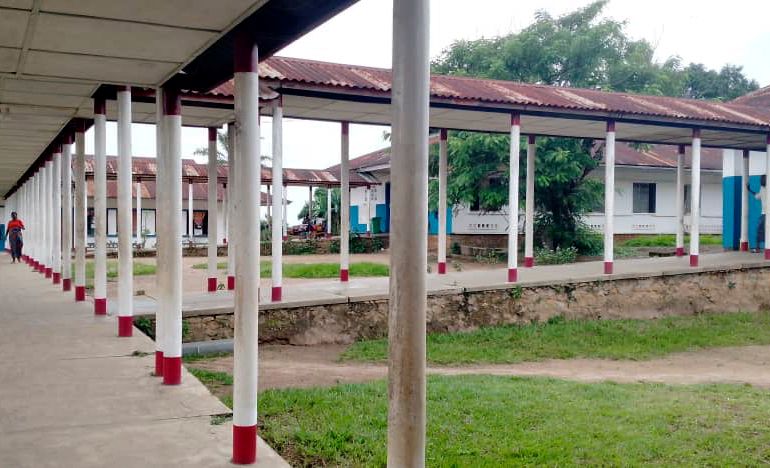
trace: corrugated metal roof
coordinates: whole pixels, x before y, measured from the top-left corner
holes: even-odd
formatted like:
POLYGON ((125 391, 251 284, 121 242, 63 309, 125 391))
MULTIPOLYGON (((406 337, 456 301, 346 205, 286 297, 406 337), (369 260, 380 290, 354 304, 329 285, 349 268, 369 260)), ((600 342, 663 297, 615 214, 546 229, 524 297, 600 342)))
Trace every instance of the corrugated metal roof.
MULTIPOLYGON (((153 179, 137 182, 141 185, 142 199, 155 199, 157 194, 156 183, 153 179)), ((204 184, 193 184, 193 200, 208 200, 207 186, 204 184)), ((107 180, 107 198, 117 198, 117 180, 107 180)), ((94 185, 92 179, 88 179, 86 183, 87 189, 87 197, 94 197, 94 185)), ((272 197, 265 192, 261 192, 261 200, 262 205, 272 204, 272 197)), ((217 201, 223 200, 225 189, 220 185, 218 188, 217 201)), ((188 189, 185 185, 182 192, 184 201, 183 206, 186 210, 186 202, 188 193, 188 189)), ((136 181, 132 186, 132 198, 136 196, 136 181)))
POLYGON ((747 105, 747 106, 760 107, 770 109, 770 85, 737 98, 731 102, 732 104, 747 105))
MULTIPOLYGON (((766 127, 770 125, 770 109, 754 107, 743 104, 636 94, 520 83, 505 81, 464 77, 432 75, 430 88, 432 97, 445 99, 458 103, 482 102, 542 108, 652 116, 701 121, 710 121, 766 127)), ((391 87, 391 70, 378 68, 339 64, 284 57, 271 57, 260 64, 260 77, 264 80, 280 83, 300 83, 323 87, 338 88, 388 94, 391 87)), ((226 83, 210 92, 221 95, 233 95, 232 83, 226 83)))
MULTIPOLYGON (((302 169, 285 168, 283 172, 284 185, 315 186, 330 186, 335 187, 341 185, 337 174, 328 170, 302 169)), ((145 177, 149 180, 154 180, 157 173, 157 159, 150 157, 132 157, 132 170, 135 180, 145 177)), ((208 178, 207 164, 199 164, 190 159, 182 159, 182 178, 188 181, 192 181, 197 184, 204 183, 208 178)), ((376 180, 372 179, 365 175, 351 175, 350 186, 362 186, 376 184, 376 180)), ((106 163, 108 179, 114 179, 117 175, 118 160, 116 156, 108 156, 106 163)), ((263 166, 261 170, 262 183, 269 186, 272 182, 272 168, 263 166)), ((224 183, 227 179, 229 171, 227 164, 219 164, 217 178, 224 183)), ((93 156, 87 155, 85 163, 86 167, 86 174, 89 178, 93 176, 93 156)))

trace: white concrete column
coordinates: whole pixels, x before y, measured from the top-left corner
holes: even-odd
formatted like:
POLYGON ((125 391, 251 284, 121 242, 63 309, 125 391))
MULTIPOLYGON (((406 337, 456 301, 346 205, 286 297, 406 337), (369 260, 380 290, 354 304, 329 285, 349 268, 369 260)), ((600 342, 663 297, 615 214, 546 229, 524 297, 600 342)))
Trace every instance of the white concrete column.
POLYGON ((45 250, 44 255, 45 267, 44 274, 47 279, 52 278, 53 266, 53 217, 52 213, 53 209, 53 204, 52 200, 53 196, 52 184, 53 168, 53 154, 50 154, 45 164, 43 190, 44 219, 45 221, 43 227, 45 234, 45 250))
POLYGON ((698 267, 699 247, 700 209, 701 173, 701 133, 700 129, 693 129, 692 138, 691 188, 691 211, 690 248, 690 267, 698 267))
POLYGON ((608 121, 606 127, 605 154, 605 215, 604 238, 604 274, 613 274, 614 260, 614 207, 615 179, 614 175, 615 171, 615 121, 608 121))
POLYGON ((679 257, 684 256, 684 177, 685 179, 684 171, 685 145, 679 145, 677 157, 676 190, 676 206, 677 220, 676 243, 676 255, 679 257))
POLYGON ((283 239, 286 240, 288 239, 288 223, 287 216, 288 212, 287 209, 288 205, 287 190, 287 186, 285 183, 283 186, 283 239))
POLYGON ((194 205, 194 199, 193 188, 194 190, 192 179, 188 183, 188 195, 187 193, 188 211, 187 223, 188 239, 192 242, 194 239, 194 225, 193 221, 194 205))
POLYGON ((51 183, 51 242, 52 274, 52 282, 57 285, 61 283, 62 251, 62 191, 61 187, 62 145, 59 143, 54 151, 52 164, 51 183))
POLYGON ((236 139, 236 128, 235 123, 228 123, 228 139, 229 143, 228 162, 228 187, 230 191, 228 211, 228 255, 227 259, 228 263, 227 290, 235 290, 235 271, 237 260, 236 254, 237 246, 234 241, 236 217, 236 198, 235 194, 237 185, 236 177, 238 160, 238 151, 236 139))
POLYGON ((419 468, 425 465, 426 397, 426 310, 428 151, 429 63, 429 0, 393 0, 393 15, 392 166, 391 174, 392 192, 391 269, 389 311, 389 345, 388 466, 419 468))
POLYGON ((33 175, 31 180, 30 191, 31 195, 30 204, 32 219, 29 239, 31 260, 31 265, 34 271, 40 272, 39 239, 39 180, 40 170, 38 166, 33 175))
POLYGON ((216 292, 217 288, 217 254, 218 236, 217 225, 218 203, 217 199, 218 185, 218 168, 217 145, 217 128, 210 127, 208 130, 208 163, 207 167, 208 177, 207 223, 208 239, 207 253, 208 255, 208 265, 207 292, 216 292))
POLYGON ((283 133, 282 129, 283 109, 280 103, 273 108, 272 125, 272 189, 272 202, 271 235, 272 283, 271 298, 273 302, 282 301, 282 255, 284 214, 283 207, 284 192, 283 187, 283 133))
POLYGON ((223 185, 222 213, 223 215, 223 234, 222 232, 223 243, 226 247, 228 243, 229 221, 229 185, 226 181, 223 185))
POLYGON ((45 270, 45 203, 43 197, 44 191, 45 169, 45 163, 41 162, 36 175, 35 200, 36 225, 34 231, 35 235, 36 269, 39 273, 44 274, 45 270))
POLYGON ((131 103, 131 88, 126 86, 117 91, 118 117, 117 125, 118 161, 118 200, 118 306, 118 337, 132 337, 133 323, 133 280, 132 217, 132 160, 131 137, 132 108, 131 103))
POLYGON ((312 220, 313 198, 313 191, 312 186, 309 186, 308 201, 307 210, 308 208, 308 236, 309 236, 311 225, 312 220))
POLYGON ((253 232, 260 226, 260 192, 261 182, 258 65, 257 46, 246 32, 242 32, 235 40, 234 62, 236 138, 239 155, 237 166, 235 195, 237 216, 234 220, 235 236, 233 240, 237 245, 238 260, 236 267, 234 354, 233 429, 232 463, 248 464, 256 462, 258 347, 258 319, 260 268, 260 237, 253 232))
MULTIPOLYGON (((332 187, 328 186, 327 189, 327 195, 326 199, 327 205, 326 228, 326 233, 327 237, 331 237, 332 233, 332 212, 333 208, 332 199, 333 194, 332 193, 332 187)), ((284 211, 285 209, 285 197, 284 199, 284 211)), ((284 230, 284 236, 285 234, 285 228, 284 230)))
POLYGON ((167 301, 163 326, 165 337, 163 348, 163 384, 168 385, 177 385, 181 383, 182 355, 182 249, 181 241, 182 181, 181 136, 182 125, 180 92, 173 88, 163 88, 164 116, 163 130, 166 144, 162 156, 167 159, 163 167, 167 170, 166 189, 168 198, 164 198, 169 216, 166 229, 163 231, 168 235, 161 241, 169 248, 164 256, 167 279, 166 289, 167 301))
POLYGON ((134 185, 134 189, 136 193, 135 221, 136 225, 136 237, 135 241, 137 245, 141 245, 143 239, 142 226, 142 184, 141 180, 137 180, 134 185))
POLYGON ((61 161, 62 221, 62 240, 61 244, 62 254, 62 290, 66 292, 71 291, 72 261, 73 222, 72 191, 72 151, 73 135, 70 133, 65 136, 61 161))
POLYGON ((168 254, 171 244, 174 240, 170 238, 169 223, 160 220, 180 220, 179 212, 175 215, 169 211, 170 196, 167 190, 157 190, 157 187, 166 187, 170 185, 167 153, 168 149, 168 140, 165 130, 164 93, 162 88, 156 88, 156 149, 157 163, 156 186, 156 245, 156 260, 157 268, 156 273, 158 284, 158 305, 156 311, 155 336, 155 377, 163 377, 164 350, 167 340, 167 328, 165 324, 171 314, 169 306, 170 299, 169 295, 170 283, 168 268, 168 254))
MULTIPOLYGON (((770 206, 770 134, 766 136, 765 169, 765 177, 766 181, 765 194, 765 206, 770 206)), ((764 229, 765 234, 764 239, 764 256, 765 260, 770 260, 770 213, 766 213, 764 229)))
POLYGON ((349 215, 350 203, 349 170, 349 122, 341 122, 341 154, 340 177, 341 186, 340 215, 340 280, 343 282, 349 282, 349 248, 350 226, 350 213, 349 215))
POLYGON ((509 226, 508 231, 508 267, 507 282, 517 282, 518 246, 518 226, 519 204, 519 180, 520 146, 520 114, 511 114, 509 169, 509 200, 508 204, 509 218, 508 222, 509 226))
POLYGON ((748 252, 749 248, 748 235, 749 193, 748 189, 749 179, 749 167, 750 151, 745 149, 742 153, 741 176, 741 211, 740 242, 739 247, 740 251, 748 252))
POLYGON ((86 262, 85 258, 86 248, 86 227, 87 217, 85 204, 87 199, 85 172, 85 126, 81 120, 76 128, 75 139, 76 150, 75 165, 75 207, 74 211, 75 221, 75 301, 85 301, 85 292, 86 281, 85 274, 86 262))
POLYGON ((525 268, 532 268, 534 265, 534 217, 535 195, 536 138, 535 135, 528 135, 526 176, 525 187, 525 255, 524 264, 525 268))
POLYGON ((439 154, 438 185, 439 198, 438 196, 438 226, 437 249, 438 275, 446 274, 446 255, 447 233, 447 176, 448 154, 448 133, 446 129, 440 129, 439 154))
POLYGON ((106 278, 107 265, 106 250, 107 228, 106 195, 106 104, 103 98, 99 97, 94 99, 94 137, 95 141, 94 162, 94 199, 95 233, 94 272, 94 310, 96 315, 106 315, 107 311, 106 278))

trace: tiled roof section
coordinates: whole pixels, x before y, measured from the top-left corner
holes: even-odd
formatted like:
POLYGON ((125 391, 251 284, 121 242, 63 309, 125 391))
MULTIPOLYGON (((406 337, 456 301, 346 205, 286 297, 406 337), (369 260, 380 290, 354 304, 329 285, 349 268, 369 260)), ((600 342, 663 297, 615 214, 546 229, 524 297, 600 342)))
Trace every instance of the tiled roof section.
MULTIPOLYGON (((678 147, 670 145, 654 145, 647 149, 643 147, 638 150, 626 144, 620 143, 616 145, 616 165, 643 167, 651 167, 676 168, 677 160, 678 147)), ((722 150, 711 148, 703 148, 701 151, 701 169, 718 171, 722 169, 722 150)), ((686 146, 685 153, 685 167, 690 167, 691 161, 691 155, 690 148, 686 146)))
MULTIPOLYGON (((156 183, 153 179, 139 182, 141 184, 142 196, 143 199, 156 199, 156 183)), ((207 186, 204 184, 193 184, 193 200, 208 200, 207 186)), ((107 180, 107 198, 117 198, 117 180, 107 180)), ((92 179, 88 179, 86 183, 87 187, 87 197, 94 197, 94 187, 92 179)), ((267 193, 263 192, 261 194, 262 205, 272 204, 272 198, 267 193)), ((183 192, 183 208, 186 210, 188 190, 184 183, 183 192)), ((218 201, 223 201, 225 190, 220 184, 217 196, 218 201)), ((132 197, 136 198, 136 182, 132 184, 132 197)))
MULTIPOLYGON (((651 167, 676 168, 678 147, 670 145, 660 145, 642 146, 638 150, 625 143, 618 143, 616 147, 616 164, 624 166, 651 167)), ((390 147, 388 147, 350 160, 351 176, 359 171, 365 171, 369 168, 390 164, 390 147)), ((701 148, 701 169, 706 170, 722 170, 722 150, 711 148, 701 148)), ((689 168, 691 159, 689 146, 685 154, 685 166, 689 168)), ((429 141, 429 145, 438 144, 439 136, 432 136, 429 141)), ((327 170, 339 173, 339 165, 334 165, 327 170)))
MULTIPOLYGON (((285 185, 339 186, 339 177, 332 172, 327 170, 299 169, 285 168, 283 176, 285 185)), ((182 177, 187 180, 191 180, 198 185, 208 178, 207 164, 199 164, 190 159, 182 159, 182 177)), ((132 157, 133 169, 134 179, 146 176, 153 181, 157 172, 157 159, 150 157, 132 157)), ((376 183, 375 179, 371 179, 364 175, 355 175, 350 178, 350 186, 357 186, 370 185, 376 183)), ((117 174, 117 156, 107 156, 107 179, 115 178, 117 174)), ((270 184, 272 180, 272 168, 263 166, 261 172, 262 184, 270 184)), ((229 171, 227 164, 219 164, 217 177, 221 180, 227 180, 229 171)), ((90 178, 93 174, 93 156, 86 156, 86 173, 90 178)))
MULTIPOLYGON (((432 75, 430 88, 432 97, 469 105, 478 102, 563 110, 592 111, 704 121, 712 121, 765 127, 770 125, 770 109, 758 108, 737 103, 733 103, 611 92, 589 89, 570 88, 465 77, 432 75)), ((260 76, 262 80, 289 83, 299 83, 326 88, 344 88, 369 92, 376 94, 389 94, 391 86, 391 70, 275 56, 260 63, 260 76)), ((232 95, 232 83, 226 83, 210 92, 222 95, 232 95)))
MULTIPOLYGON (((391 149, 390 147, 386 147, 354 158, 349 161, 349 166, 351 171, 364 170, 378 166, 390 164, 391 149)), ((439 135, 431 135, 427 144, 431 145, 439 143, 439 135)), ((327 170, 339 174, 339 164, 327 168, 327 170)))
POLYGON ((730 103, 735 104, 757 107, 761 107, 766 109, 770 109, 770 85, 737 98, 730 103))

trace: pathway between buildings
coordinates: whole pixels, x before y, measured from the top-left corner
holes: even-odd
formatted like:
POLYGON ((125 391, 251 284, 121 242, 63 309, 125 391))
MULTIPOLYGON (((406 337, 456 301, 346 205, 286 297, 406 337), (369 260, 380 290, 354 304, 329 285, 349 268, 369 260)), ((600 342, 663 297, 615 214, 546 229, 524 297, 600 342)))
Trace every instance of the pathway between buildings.
MULTIPOLYGON (((231 413, 201 384, 185 371, 182 386, 164 387, 152 374, 154 344, 136 329, 134 338, 117 339, 115 318, 94 318, 92 303, 75 303, 72 293, 65 293, 23 264, 10 265, 10 257, 3 254, 0 258, 0 418, 0 467, 129 467, 170 466, 203 467, 230 466, 231 423, 212 425, 212 416, 231 413)), ((262 442, 259 448, 260 466, 288 466, 262 442)))
MULTIPOLYGON (((550 360, 513 364, 452 367, 429 367, 428 372, 432 374, 449 375, 479 374, 521 376, 542 376, 589 382, 608 381, 631 383, 636 382, 652 382, 673 384, 738 383, 770 388, 770 374, 767 370, 770 359, 770 346, 743 346, 737 347, 718 348, 671 354, 662 358, 643 361, 629 361, 598 359, 584 359, 550 360)), ((382 364, 338 362, 339 354, 346 349, 346 345, 300 346, 268 345, 260 347, 260 372, 259 383, 261 388, 279 388, 327 386, 343 383, 365 382, 387 377, 387 366, 382 364)), ((192 363, 193 367, 232 373, 232 358, 228 356, 217 359, 192 363)))

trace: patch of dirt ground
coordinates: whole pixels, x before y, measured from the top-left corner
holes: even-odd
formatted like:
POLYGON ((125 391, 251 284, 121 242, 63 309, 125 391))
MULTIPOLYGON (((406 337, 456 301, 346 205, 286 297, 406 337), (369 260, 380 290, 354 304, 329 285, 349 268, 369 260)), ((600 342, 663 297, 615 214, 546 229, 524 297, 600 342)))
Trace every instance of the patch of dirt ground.
MULTIPOLYGON (((743 346, 739 347, 718 348, 671 354, 665 357, 646 361, 628 361, 597 359, 548 360, 515 364, 493 365, 477 365, 457 367, 428 367, 429 374, 451 375, 478 374, 521 376, 542 376, 589 382, 602 381, 627 382, 653 382, 675 384, 725 383, 749 384, 770 389, 770 374, 767 370, 770 359, 770 346, 743 346)), ((259 389, 329 386, 341 383, 359 383, 387 377, 387 366, 383 364, 338 362, 339 355, 347 348, 343 345, 308 346, 267 345, 260 346, 259 365, 259 389)), ((189 363, 189 367, 232 373, 232 356, 189 363)))

